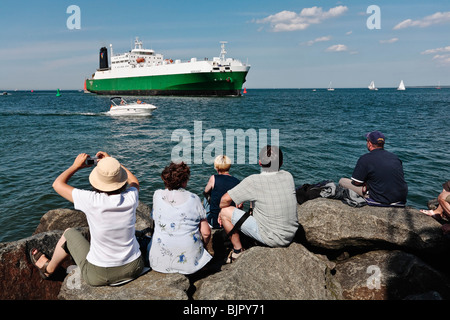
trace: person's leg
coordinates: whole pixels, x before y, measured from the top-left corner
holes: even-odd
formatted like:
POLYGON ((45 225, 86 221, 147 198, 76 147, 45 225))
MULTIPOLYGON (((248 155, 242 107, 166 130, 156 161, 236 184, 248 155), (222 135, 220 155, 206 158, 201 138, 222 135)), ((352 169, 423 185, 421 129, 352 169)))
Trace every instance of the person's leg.
POLYGON ((449 193, 444 190, 443 190, 437 199, 438 199, 438 206, 436 209, 432 210, 427 210, 423 209, 419 211, 429 216, 443 218, 450 218, 450 193, 449 193))
MULTIPOLYGON (((54 273, 54 272, 65 259, 70 255, 64 250, 63 246, 67 240, 63 234, 59 240, 55 248, 53 255, 51 259, 48 259, 43 253, 38 259, 35 264, 39 269, 43 268, 46 263, 48 262, 44 273, 47 277, 54 273)), ((34 255, 38 254, 39 250, 35 248, 30 252, 34 255)))
POLYGON ((439 196, 438 197, 439 207, 441 207, 442 213, 442 215, 447 217, 448 219, 450 216, 450 192, 443 190, 439 196))
MULTIPOLYGON (((231 207, 222 208, 219 214, 224 230, 228 233, 232 230, 234 226, 232 223, 233 212, 237 208, 229 206, 231 207)), ((240 239, 239 233, 237 232, 236 232, 231 235, 230 240, 235 250, 239 250, 242 249, 242 245, 240 239)))
POLYGON ((343 187, 354 191, 359 195, 363 197, 364 197, 363 191, 363 187, 361 186, 357 186, 352 184, 352 180, 347 178, 341 178, 339 181, 339 185, 343 187))

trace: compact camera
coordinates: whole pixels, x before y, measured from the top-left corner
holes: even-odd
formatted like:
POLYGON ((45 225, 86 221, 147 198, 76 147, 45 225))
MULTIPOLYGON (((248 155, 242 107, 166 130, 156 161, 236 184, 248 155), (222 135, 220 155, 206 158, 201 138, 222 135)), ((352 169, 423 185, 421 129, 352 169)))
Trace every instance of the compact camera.
POLYGON ((85 162, 86 165, 93 165, 97 164, 98 160, 98 158, 96 157, 88 157, 85 162))

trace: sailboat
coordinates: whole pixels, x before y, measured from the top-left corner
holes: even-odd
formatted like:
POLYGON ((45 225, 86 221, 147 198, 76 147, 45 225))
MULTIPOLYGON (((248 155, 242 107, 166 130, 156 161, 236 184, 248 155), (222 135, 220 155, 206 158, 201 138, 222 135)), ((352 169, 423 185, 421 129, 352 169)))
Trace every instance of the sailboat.
POLYGON ((330 80, 329 86, 327 90, 329 91, 333 91, 336 89, 332 88, 332 83, 330 80))
POLYGON ((401 81, 398 88, 397 89, 397 90, 404 91, 405 90, 405 86, 403 80, 401 80, 401 81))
POLYGON ((376 91, 379 89, 375 87, 374 81, 372 81, 368 87, 370 90, 374 90, 376 91))
POLYGON ((440 82, 439 80, 438 85, 436 88, 437 89, 441 89, 440 82))

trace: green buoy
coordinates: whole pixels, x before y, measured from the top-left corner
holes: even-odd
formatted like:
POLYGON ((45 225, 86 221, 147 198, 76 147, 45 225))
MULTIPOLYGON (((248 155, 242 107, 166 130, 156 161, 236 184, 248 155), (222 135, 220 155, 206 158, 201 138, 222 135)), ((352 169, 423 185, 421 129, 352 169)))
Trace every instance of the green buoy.
POLYGON ((56 96, 59 97, 61 96, 60 91, 58 88, 57 91, 56 96))

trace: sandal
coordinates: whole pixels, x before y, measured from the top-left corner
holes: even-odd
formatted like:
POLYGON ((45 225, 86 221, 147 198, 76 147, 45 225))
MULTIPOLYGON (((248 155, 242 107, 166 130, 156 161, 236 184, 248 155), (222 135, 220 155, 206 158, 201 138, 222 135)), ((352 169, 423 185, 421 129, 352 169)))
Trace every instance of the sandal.
POLYGON ((47 271, 47 267, 50 261, 49 259, 45 262, 43 266, 40 268, 36 265, 37 261, 44 255, 45 256, 42 252, 38 251, 36 248, 32 248, 29 253, 30 259, 32 263, 39 271, 40 275, 43 278, 41 279, 47 280, 51 275, 52 274, 47 271), (35 252, 34 254, 32 253, 35 252))
POLYGON ((239 253, 235 253, 232 249, 228 256, 226 262, 228 264, 230 264, 236 261, 242 254, 244 250, 242 248, 241 251, 239 253))

